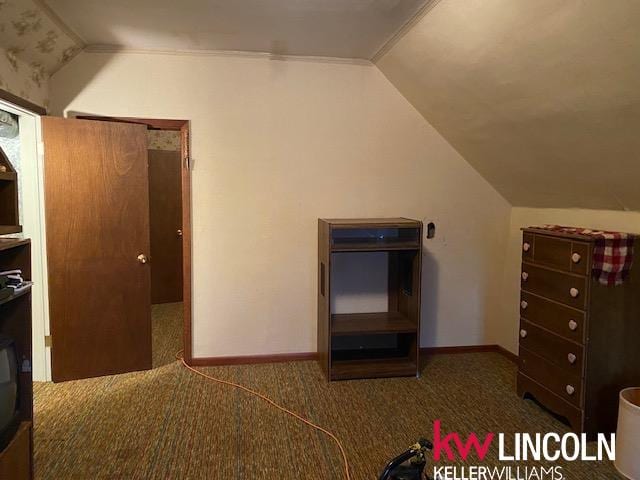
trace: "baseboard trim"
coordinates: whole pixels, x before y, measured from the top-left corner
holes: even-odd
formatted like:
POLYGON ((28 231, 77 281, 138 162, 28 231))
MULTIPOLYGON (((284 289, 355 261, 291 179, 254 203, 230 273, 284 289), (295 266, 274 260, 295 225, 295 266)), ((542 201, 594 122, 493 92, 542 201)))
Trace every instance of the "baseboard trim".
MULTIPOLYGON (((208 357, 192 358, 186 362, 191 366, 197 367, 253 364, 276 363, 317 360, 318 356, 316 352, 304 352, 300 353, 273 354, 261 355, 237 356, 208 357)), ((421 355, 453 354, 472 353, 484 353, 489 352, 498 353, 514 363, 518 363, 518 356, 499 345, 498 344, 488 345, 452 346, 442 347, 424 347, 420 348, 421 355)))
POLYGON ((474 353, 484 353, 489 352, 498 353, 514 363, 518 363, 518 356, 499 345, 495 344, 488 345, 479 345, 459 346, 437 347, 424 347, 419 350, 422 355, 451 354, 474 353))
POLYGON ((188 365, 195 366, 211 366, 234 365, 252 364, 273 363, 278 363, 298 361, 317 360, 317 352, 304 352, 302 353, 272 354, 262 355, 236 356, 208 357, 192 358, 188 365))

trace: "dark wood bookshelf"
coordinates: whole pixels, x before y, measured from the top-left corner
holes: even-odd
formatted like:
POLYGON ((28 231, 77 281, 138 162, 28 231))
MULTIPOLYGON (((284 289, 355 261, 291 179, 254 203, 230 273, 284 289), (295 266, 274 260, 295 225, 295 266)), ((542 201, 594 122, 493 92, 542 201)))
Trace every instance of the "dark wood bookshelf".
POLYGON ((0 335, 7 336, 14 340, 19 369, 18 388, 18 408, 20 424, 16 433, 6 448, 0 452, 0 478, 32 479, 32 432, 33 410, 32 363, 32 327, 31 278, 31 243, 29 239, 13 238, 0 238, 0 271, 21 270, 23 276, 28 282, 28 287, 9 297, 0 300, 0 335))
POLYGON ((0 235, 4 234, 21 233, 23 228, 19 224, 18 197, 18 180, 17 173, 0 147, 0 235))
POLYGON ((419 354, 422 226, 420 221, 403 218, 375 219, 319 219, 318 302, 318 354, 320 365, 329 380, 337 380, 418 375, 419 354), (331 309, 332 279, 332 259, 337 255, 356 255, 360 252, 387 252, 388 264, 388 309, 384 312, 335 313, 331 309))

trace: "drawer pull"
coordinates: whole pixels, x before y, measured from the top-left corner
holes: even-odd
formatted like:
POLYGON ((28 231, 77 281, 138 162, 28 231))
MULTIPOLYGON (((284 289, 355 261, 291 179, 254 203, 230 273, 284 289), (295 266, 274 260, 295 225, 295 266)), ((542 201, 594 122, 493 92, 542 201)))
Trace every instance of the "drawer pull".
POLYGON ((526 338, 528 334, 528 332, 524 329, 522 329, 521 328, 520 333, 521 338, 526 338))
POLYGON ((527 281, 529 275, 528 273, 523 271, 521 275, 521 277, 523 281, 527 281))
POLYGON ((579 296, 579 290, 576 288, 571 288, 569 292, 571 297, 576 298, 579 296))
POLYGON ((571 258, 573 263, 578 264, 581 260, 581 255, 578 253, 573 253, 571 258))
POLYGON ((528 306, 528 302, 527 302, 524 300, 522 300, 520 304, 521 308, 524 310, 526 310, 528 306))
POLYGON ((575 388, 571 385, 567 385, 566 387, 566 391, 568 395, 573 395, 575 392, 575 388))
POLYGON ((575 364, 576 360, 577 360, 577 356, 575 354, 571 353, 569 353, 567 357, 570 364, 575 364))
POLYGON ((570 330, 575 331, 577 329, 578 325, 574 320, 570 320, 568 323, 568 326, 570 330))
POLYGON ((525 242, 523 245, 523 250, 524 252, 528 252, 530 250, 531 246, 528 242, 525 242))

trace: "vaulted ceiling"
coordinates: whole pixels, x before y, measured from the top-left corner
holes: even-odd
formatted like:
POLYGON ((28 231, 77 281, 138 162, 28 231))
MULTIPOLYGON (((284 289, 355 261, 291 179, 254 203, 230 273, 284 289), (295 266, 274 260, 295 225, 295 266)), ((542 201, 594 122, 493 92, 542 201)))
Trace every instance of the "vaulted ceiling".
POLYGON ((640 89, 640 2, 633 0, 340 0, 312 0, 301 2, 286 0, 187 0, 178 3, 173 0, 0 0, 0 46, 10 63, 16 57, 37 72, 53 73, 86 45, 109 45, 119 48, 177 50, 239 50, 298 55, 313 55, 373 59, 377 66, 431 124, 511 203, 518 206, 640 210, 640 89))
POLYGON ((182 0, 46 0, 47 4, 89 45, 155 50, 209 50, 262 52, 276 54, 320 56, 369 59, 425 4, 426 0, 182 0))
POLYGON ((511 203, 518 206, 597 208, 601 209, 640 210, 640 14, 640 2, 633 0, 598 1, 594 0, 439 0, 377 63, 378 67, 428 121, 511 203))

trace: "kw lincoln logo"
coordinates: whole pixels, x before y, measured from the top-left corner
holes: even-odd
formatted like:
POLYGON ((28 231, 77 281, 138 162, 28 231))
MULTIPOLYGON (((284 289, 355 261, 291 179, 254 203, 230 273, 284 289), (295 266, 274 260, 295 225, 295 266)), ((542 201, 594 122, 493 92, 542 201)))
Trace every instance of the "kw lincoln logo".
POLYGON ((475 433, 471 433, 464 439, 460 434, 453 432, 449 433, 443 432, 441 420, 434 421, 433 437, 433 461, 461 461, 470 465, 461 466, 433 466, 433 480, 561 480, 565 478, 561 466, 553 466, 554 462, 592 461, 615 460, 615 433, 609 436, 598 434, 596 447, 589 454, 585 434, 579 435, 572 433, 563 434, 553 433, 539 434, 517 433, 513 435, 512 441, 508 442, 505 433, 488 433, 482 438, 475 433), (475 460, 482 462, 487 456, 492 446, 497 443, 498 459, 502 466, 474 464, 475 460), (545 465, 531 466, 532 462, 545 462, 545 465), (527 462, 526 466, 517 465, 517 462, 527 462))

